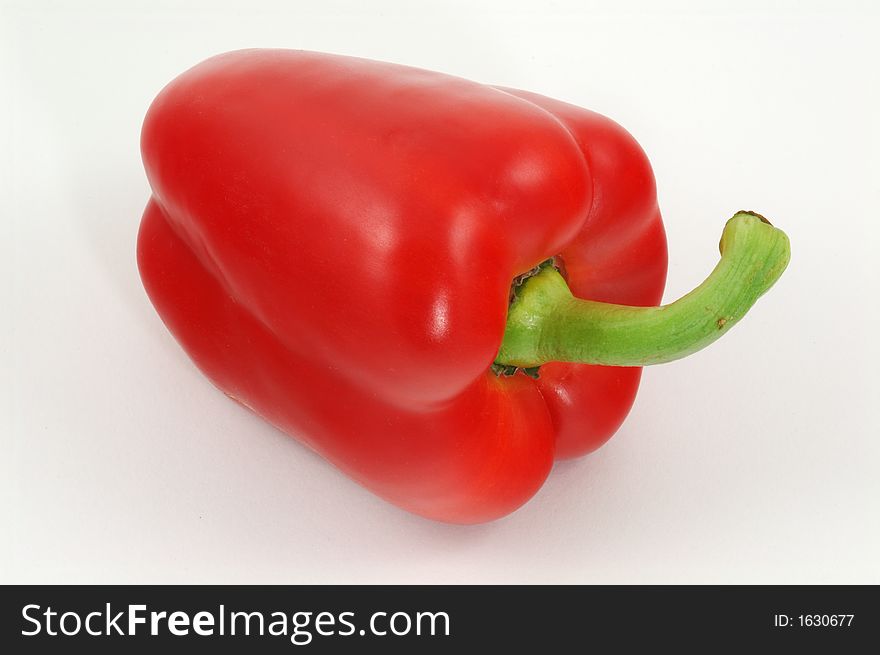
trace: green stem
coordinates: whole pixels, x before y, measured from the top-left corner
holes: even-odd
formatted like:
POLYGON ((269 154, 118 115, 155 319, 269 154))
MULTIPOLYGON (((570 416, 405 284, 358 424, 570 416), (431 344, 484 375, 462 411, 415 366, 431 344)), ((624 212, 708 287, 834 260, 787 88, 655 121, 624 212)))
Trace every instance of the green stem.
POLYGON ((694 290, 673 303, 659 307, 636 307, 583 300, 574 298, 557 269, 549 267, 524 281, 510 307, 503 341, 496 361, 497 365, 530 368, 552 361, 561 361, 614 366, 640 366, 670 362, 702 349, 725 334, 779 278, 791 258, 787 235, 758 214, 740 211, 727 222, 720 241, 721 260, 706 280, 694 290))

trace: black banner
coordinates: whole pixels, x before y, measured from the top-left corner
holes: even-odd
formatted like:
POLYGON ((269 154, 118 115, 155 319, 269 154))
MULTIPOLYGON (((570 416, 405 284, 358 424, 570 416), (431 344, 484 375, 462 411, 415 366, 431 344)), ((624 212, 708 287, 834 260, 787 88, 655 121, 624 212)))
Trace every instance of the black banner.
POLYGON ((718 646, 775 647, 814 646, 836 648, 877 642, 880 601, 876 586, 732 587, 704 586, 636 587, 459 587, 105 586, 11 586, 2 588, 2 644, 7 652, 62 652, 83 646, 90 653, 153 652, 174 653, 228 647, 238 652, 356 652, 363 651, 438 653, 490 644, 493 651, 512 648, 514 652, 552 652, 573 648, 586 651, 605 643, 628 650, 652 641, 658 646, 715 650, 718 646))

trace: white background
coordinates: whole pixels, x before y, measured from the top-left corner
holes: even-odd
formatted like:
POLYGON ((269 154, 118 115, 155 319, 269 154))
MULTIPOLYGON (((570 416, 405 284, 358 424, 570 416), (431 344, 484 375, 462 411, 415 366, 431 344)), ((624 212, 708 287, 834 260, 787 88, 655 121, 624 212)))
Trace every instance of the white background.
POLYGON ((452 2, 73 2, 66 4, 30 1, 0 3, 0 122, 3 138, 0 159, 0 354, 0 526, 0 582, 385 583, 577 582, 582 583, 880 583, 880 423, 877 418, 880 165, 879 18, 868 2, 452 2), (712 270, 723 221, 740 208, 760 210, 791 235, 793 260, 782 280, 725 339, 689 359, 646 371, 634 411, 614 439, 594 456, 558 466, 537 496, 516 514, 492 524, 457 528, 408 515, 367 493, 310 452, 227 399, 201 376, 166 331, 139 284, 134 251, 139 218, 149 192, 138 152, 140 122, 153 96, 174 76, 213 53, 253 46, 302 48, 389 60, 543 93, 605 113, 631 130, 653 161, 670 242, 669 300, 687 291, 712 270))

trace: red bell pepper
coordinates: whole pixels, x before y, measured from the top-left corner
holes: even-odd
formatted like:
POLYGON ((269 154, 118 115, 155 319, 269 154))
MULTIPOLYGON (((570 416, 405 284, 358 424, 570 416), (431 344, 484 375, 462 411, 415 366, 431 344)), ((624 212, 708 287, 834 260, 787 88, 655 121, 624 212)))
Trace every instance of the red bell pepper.
POLYGON ((633 138, 610 119, 563 102, 398 65, 301 51, 251 50, 219 55, 183 73, 162 91, 149 109, 142 132, 142 155, 153 192, 142 220, 138 244, 139 269, 148 294, 165 323, 200 369, 225 393, 317 451, 369 489, 403 508, 434 519, 465 523, 493 520, 516 509, 540 488, 555 459, 580 456, 600 446, 617 430, 632 405, 643 365, 668 361, 692 352, 726 332, 782 272, 789 258, 787 237, 756 214, 738 213, 724 229, 721 262, 703 285, 674 304, 659 308, 668 257, 650 164, 633 138))

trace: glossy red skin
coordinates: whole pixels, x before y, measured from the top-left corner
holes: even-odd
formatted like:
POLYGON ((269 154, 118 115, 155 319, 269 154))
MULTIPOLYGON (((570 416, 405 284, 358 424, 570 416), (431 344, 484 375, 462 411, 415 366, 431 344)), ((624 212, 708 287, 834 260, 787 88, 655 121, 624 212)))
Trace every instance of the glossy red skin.
POLYGON ((299 51, 249 50, 217 56, 182 74, 161 92, 146 115, 141 150, 153 194, 145 211, 138 240, 138 263, 146 290, 165 323, 200 369, 224 392, 317 451, 370 490, 407 510, 438 520, 468 524, 496 519, 516 509, 540 488, 556 458, 578 456, 598 448, 617 430, 634 401, 641 369, 553 363, 542 366, 538 381, 524 376, 498 377, 489 370, 503 336, 511 279, 553 255, 562 259, 572 291, 579 297, 633 305, 657 305, 666 279, 666 247, 650 165, 635 141, 619 125, 595 113, 530 93, 486 86, 437 73, 373 61, 299 51))

